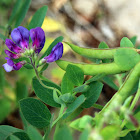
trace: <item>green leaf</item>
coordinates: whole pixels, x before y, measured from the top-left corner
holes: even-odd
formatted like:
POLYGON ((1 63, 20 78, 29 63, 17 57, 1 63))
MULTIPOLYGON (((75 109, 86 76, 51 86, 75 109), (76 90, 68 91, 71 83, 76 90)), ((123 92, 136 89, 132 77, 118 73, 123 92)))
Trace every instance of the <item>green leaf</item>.
POLYGON ((83 93, 85 95, 86 99, 84 103, 83 102, 82 107, 87 108, 91 107, 98 99, 102 90, 103 86, 104 85, 100 82, 96 81, 97 82, 93 82, 89 84, 90 87, 88 91, 83 93))
POLYGON ((21 81, 18 81, 16 84, 16 98, 17 102, 22 99, 27 97, 28 95, 28 91, 27 87, 25 83, 21 81))
POLYGON ((78 92, 76 93, 81 92, 86 92, 89 88, 89 86, 87 85, 82 85, 73 89, 73 92, 78 92))
POLYGON ((80 107, 78 108, 66 118, 66 121, 70 122, 71 121, 77 117, 83 110, 83 109, 84 108, 80 107))
POLYGON ((100 49, 105 49, 110 47, 105 43, 105 42, 101 42, 98 47, 100 49))
POLYGON ((89 131, 90 130, 86 129, 81 133, 79 140, 88 140, 89 135, 89 131))
POLYGON ((83 117, 75 120, 71 123, 70 122, 70 127, 71 127, 77 130, 82 131, 85 129, 87 129, 90 124, 91 126, 93 122, 93 118, 92 117, 88 115, 84 115, 83 117))
POLYGON ((6 38, 9 38, 0 33, 0 37, 4 42, 6 38))
POLYGON ((69 93, 71 93, 74 87, 74 84, 70 81, 72 80, 68 80, 70 79, 68 78, 66 73, 65 73, 62 80, 61 84, 61 88, 62 94, 69 93))
POLYGON ((44 57, 49 55, 50 54, 53 47, 58 43, 63 41, 63 37, 61 36, 60 36, 56 38, 51 44, 46 51, 40 58, 40 59, 44 58, 44 57))
POLYGON ((119 89, 117 85, 115 84, 111 78, 112 77, 106 76, 104 77, 103 77, 102 81, 108 85, 112 88, 116 90, 118 90, 119 89))
POLYGON ((65 125, 60 127, 56 130, 54 137, 54 140, 73 140, 73 139, 70 129, 65 125))
POLYGON ((0 128, 0 136, 1 140, 7 140, 5 139, 13 133, 16 132, 23 132, 23 130, 19 129, 16 128, 11 126, 5 125, 1 125, 0 128))
POLYGON ((33 69, 33 66, 30 64, 26 64, 23 66, 27 69, 33 69))
POLYGON ((43 140, 42 136, 41 135, 38 130, 34 127, 30 125, 29 124, 27 131, 27 133, 31 140, 43 140))
POLYGON ((24 129, 27 133, 31 140, 43 140, 42 136, 38 130, 34 127, 31 125, 29 125, 29 124, 24 117, 21 111, 20 112, 20 116, 24 125, 24 129))
POLYGON ((120 127, 113 125, 115 126, 111 125, 113 126, 108 126, 104 128, 101 132, 101 134, 104 140, 115 140, 117 137, 118 139, 118 137, 120 133, 120 127))
POLYGON ((20 140, 20 139, 13 135, 11 135, 5 140, 20 140))
POLYGON ((41 69, 39 72, 40 73, 41 73, 47 69, 49 65, 47 62, 41 69))
POLYGON ((129 49, 123 48, 118 49, 115 53, 114 58, 115 63, 120 67, 123 69, 121 70, 129 70, 133 68, 140 60, 140 56, 139 55, 135 50, 131 49, 127 48, 129 49))
POLYGON ((121 137, 120 140, 135 140, 137 139, 133 139, 132 134, 131 136, 130 131, 125 137, 121 137))
POLYGON ((85 100, 85 96, 84 95, 80 95, 80 96, 76 98, 76 99, 73 103, 69 105, 62 118, 63 119, 64 119, 73 113, 85 100))
POLYGON ((120 133, 120 137, 124 137, 132 130, 128 129, 123 129, 120 133))
POLYGON ((82 69, 81 69, 77 66, 69 64, 66 69, 66 73, 69 80, 71 80, 71 81, 75 86, 79 86, 83 84, 84 80, 84 73, 82 69))
MULTIPOLYGON (((19 138, 19 140, 31 140, 28 135, 24 132, 15 132, 11 135, 14 136, 17 138, 19 138)), ((10 136, 6 139, 11 140, 11 136, 10 136)))
POLYGON ((28 125, 29 124, 23 115, 23 112, 22 114, 21 109, 19 109, 20 117, 22 121, 24 130, 27 131, 28 125))
POLYGON ((30 24, 29 22, 28 28, 29 30, 33 28, 40 27, 41 27, 47 12, 48 6, 44 6, 42 7, 38 10, 37 11, 32 18, 30 24))
POLYGON ((0 72, 0 94, 3 94, 4 90, 5 82, 5 73, 3 69, 1 67, 0 72))
POLYGON ((25 98, 27 99, 22 99, 20 102, 20 107, 23 114, 23 115, 28 122, 32 125, 39 128, 43 128, 48 126, 50 124, 51 114, 49 110, 46 105, 45 105, 39 100, 32 98, 25 98))
POLYGON ((123 37, 120 42, 120 47, 134 47, 133 43, 126 37, 123 37))
MULTIPOLYGON (((46 88, 41 85, 39 81, 35 78, 33 78, 32 83, 33 83, 33 87, 35 91, 35 93, 37 96, 39 98, 45 103, 51 106, 56 107, 60 107, 60 105, 55 102, 53 98, 53 90, 49 89, 46 88)), ((41 81, 47 86, 57 88, 59 91, 60 89, 60 87, 54 83, 49 81, 43 81, 45 80, 41 81)))
POLYGON ((53 98, 55 102, 59 104, 63 104, 64 102, 59 98, 55 89, 53 91, 53 98))
POLYGON ((60 99, 67 104, 68 103, 72 103, 74 101, 75 97, 72 95, 70 94, 72 93, 67 93, 65 94, 60 96, 60 99))
POLYGON ((134 37, 130 38, 131 43, 132 42, 135 47, 136 44, 137 36, 132 36, 134 37))
POLYGON ((91 78, 85 82, 87 84, 92 82, 95 81, 101 80, 105 75, 104 72, 103 74, 99 74, 91 78))
POLYGON ((14 5, 13 9, 8 22, 9 26, 11 24, 17 15, 22 4, 22 0, 16 0, 15 4, 14 5))
POLYGON ((19 26, 23 20, 29 8, 31 1, 32 0, 24 0, 24 2, 20 9, 20 10, 16 18, 17 19, 15 25, 15 27, 19 26))

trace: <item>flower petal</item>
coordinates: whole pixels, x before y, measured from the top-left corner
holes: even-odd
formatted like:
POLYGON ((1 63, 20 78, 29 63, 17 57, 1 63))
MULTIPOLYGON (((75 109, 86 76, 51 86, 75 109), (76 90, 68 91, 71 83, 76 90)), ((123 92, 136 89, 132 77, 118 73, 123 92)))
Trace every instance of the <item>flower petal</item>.
POLYGON ((19 54, 15 54, 9 51, 10 50, 5 50, 6 55, 12 59, 18 59, 19 58, 19 54))
POLYGON ((10 65, 6 63, 2 65, 4 68, 6 72, 11 72, 13 70, 13 66, 10 66, 10 65))
POLYGON ((35 28, 30 30, 30 36, 33 43, 33 48, 34 48, 36 53, 39 53, 42 49, 44 45, 45 41, 45 34, 42 28, 38 27, 35 28))
POLYGON ((6 57, 5 59, 7 60, 7 64, 11 66, 15 65, 14 64, 13 60, 9 59, 11 58, 6 57))
POLYGON ((18 70, 24 65, 20 62, 17 62, 19 63, 14 64, 13 68, 14 70, 18 70))
POLYGON ((19 26, 19 27, 14 29, 11 34, 12 40, 15 42, 23 48, 28 48, 29 44, 29 33, 28 29, 24 28, 26 27, 19 26))
POLYGON ((16 53, 20 53, 21 52, 21 48, 14 43, 11 39, 7 39, 6 38, 5 43, 9 49, 10 50, 16 53))
POLYGON ((61 58, 63 54, 63 45, 60 41, 59 43, 56 43, 58 44, 54 46, 51 52, 48 56, 44 58, 44 59, 48 60, 45 62, 49 63, 53 62, 61 58))

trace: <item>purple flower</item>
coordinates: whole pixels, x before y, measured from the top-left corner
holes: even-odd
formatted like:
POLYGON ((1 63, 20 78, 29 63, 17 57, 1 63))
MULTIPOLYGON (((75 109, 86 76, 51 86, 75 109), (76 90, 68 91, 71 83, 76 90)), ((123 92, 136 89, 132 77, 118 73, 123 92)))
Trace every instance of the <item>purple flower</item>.
POLYGON ((22 48, 28 48, 29 44, 29 33, 28 29, 24 28, 26 27, 19 26, 19 27, 14 29, 11 33, 12 40, 18 45, 22 48))
POLYGON ((33 53, 34 52, 38 54, 42 49, 44 45, 45 41, 45 35, 44 31, 40 27, 36 27, 36 28, 30 30, 30 31, 24 27, 20 26, 16 28, 11 32, 11 38, 13 39, 6 39, 5 43, 9 50, 5 50, 6 55, 10 58, 7 58, 6 56, 7 64, 6 62, 3 66, 6 71, 9 72, 13 70, 17 70, 21 68, 23 64, 19 62, 15 64, 14 63, 11 59, 17 59, 21 57, 22 56, 27 57, 31 57, 31 56, 33 53), (33 41, 31 48, 29 45, 29 35, 31 37, 32 43, 33 41), (10 62, 12 63, 9 63, 10 62))
POLYGON ((10 58, 13 59, 18 59, 21 55, 21 53, 24 53, 26 48, 29 48, 29 31, 25 28, 21 26, 18 26, 20 27, 14 29, 11 33, 11 36, 12 40, 10 39, 6 39, 5 43, 9 49, 10 50, 5 50, 6 55, 10 58))
POLYGON ((45 35, 44 30, 39 27, 35 27, 37 28, 31 29, 29 32, 25 27, 19 26, 19 27, 14 29, 11 34, 12 41, 11 39, 6 39, 5 43, 9 49, 5 51, 6 55, 12 59, 16 59, 20 57, 22 52, 23 54, 27 49, 29 49, 27 50, 32 49, 36 52, 34 53, 39 53, 42 49, 44 45, 45 41, 45 35), (33 42, 33 43, 31 48, 29 46, 29 34, 31 38, 33 42))
POLYGON ((30 36, 33 43, 33 47, 36 53, 39 53, 42 49, 44 45, 45 41, 45 34, 42 28, 38 27, 35 28, 30 30, 30 36))
POLYGON ((5 58, 7 61, 8 62, 2 65, 4 68, 6 72, 11 72, 13 70, 19 70, 25 63, 22 61, 15 64, 16 63, 12 62, 14 61, 9 58, 7 57, 5 58))
POLYGON ((57 46, 56 44, 52 49, 51 53, 46 57, 44 57, 44 59, 42 60, 44 60, 48 63, 54 62, 55 61, 61 58, 63 54, 63 45, 60 41, 58 44, 57 42, 57 46))

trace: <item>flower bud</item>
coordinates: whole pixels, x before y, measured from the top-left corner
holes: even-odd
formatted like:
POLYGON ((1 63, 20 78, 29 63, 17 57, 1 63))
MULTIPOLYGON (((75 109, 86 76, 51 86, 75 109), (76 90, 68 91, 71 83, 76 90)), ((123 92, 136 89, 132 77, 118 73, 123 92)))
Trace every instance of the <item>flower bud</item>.
POLYGON ((50 63, 55 61, 61 58, 63 54, 63 44, 60 42, 56 44, 52 49, 51 53, 46 57, 43 58, 45 59, 47 63, 50 63))

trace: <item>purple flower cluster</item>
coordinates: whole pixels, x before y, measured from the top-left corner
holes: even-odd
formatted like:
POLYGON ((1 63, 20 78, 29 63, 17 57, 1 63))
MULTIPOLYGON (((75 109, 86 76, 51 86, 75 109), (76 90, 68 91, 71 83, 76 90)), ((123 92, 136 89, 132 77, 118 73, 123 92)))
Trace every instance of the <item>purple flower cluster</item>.
MULTIPOLYGON (((13 59, 17 59, 24 56, 29 57, 31 57, 31 52, 37 54, 39 54, 43 47, 44 47, 45 39, 45 34, 42 28, 38 27, 35 28, 30 30, 30 31, 24 27, 20 26, 19 27, 14 29, 11 34, 11 38, 13 39, 6 39, 5 43, 9 49, 10 50, 5 50, 5 52, 8 57, 4 58, 7 60, 7 63, 3 64, 4 69, 8 72, 12 71, 13 70, 18 70, 27 62, 25 61, 21 61, 17 63, 14 62, 13 59), (32 45, 30 48, 29 43, 29 37, 30 37, 32 41, 32 45)), ((54 46, 50 54, 46 57, 44 57, 42 62, 45 62, 50 63, 55 61, 61 58, 63 53, 63 45, 60 41, 56 46, 54 46)))

